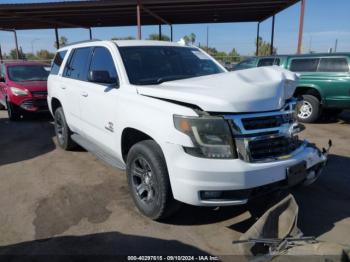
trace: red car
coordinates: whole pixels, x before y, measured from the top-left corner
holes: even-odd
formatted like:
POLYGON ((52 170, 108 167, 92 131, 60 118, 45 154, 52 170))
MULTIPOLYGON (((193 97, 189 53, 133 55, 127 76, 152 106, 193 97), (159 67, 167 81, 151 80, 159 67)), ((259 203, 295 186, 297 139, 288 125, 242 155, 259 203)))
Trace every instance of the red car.
POLYGON ((48 111, 47 100, 46 101, 47 93, 47 80, 49 72, 47 69, 47 65, 41 63, 22 61, 17 61, 15 62, 4 62, 0 64, 0 108, 2 107, 7 109, 10 120, 19 120, 24 113, 29 112, 39 112, 48 111))

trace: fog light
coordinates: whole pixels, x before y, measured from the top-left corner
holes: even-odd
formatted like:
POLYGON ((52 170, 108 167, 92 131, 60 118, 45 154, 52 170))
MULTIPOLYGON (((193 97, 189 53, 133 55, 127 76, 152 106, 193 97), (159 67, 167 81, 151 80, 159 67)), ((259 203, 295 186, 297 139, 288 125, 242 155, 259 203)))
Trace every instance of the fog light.
POLYGON ((205 200, 206 199, 219 199, 221 197, 222 193, 222 191, 202 191, 201 194, 201 198, 205 200))

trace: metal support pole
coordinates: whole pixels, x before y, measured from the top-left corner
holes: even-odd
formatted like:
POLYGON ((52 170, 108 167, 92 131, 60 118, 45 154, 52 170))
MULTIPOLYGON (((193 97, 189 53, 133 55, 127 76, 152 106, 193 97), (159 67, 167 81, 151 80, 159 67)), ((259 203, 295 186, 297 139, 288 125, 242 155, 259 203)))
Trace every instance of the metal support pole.
POLYGON ((273 53, 274 45, 274 39, 275 23, 275 15, 273 15, 272 20, 272 25, 271 40, 270 51, 270 55, 274 54, 273 53))
POLYGON ((256 46, 256 56, 260 55, 259 54, 259 39, 260 35, 259 37, 260 31, 260 22, 258 22, 257 27, 257 31, 256 46))
POLYGON ((91 41, 92 39, 92 31, 90 26, 89 31, 89 37, 91 41))
POLYGON ((159 24, 159 40, 162 40, 162 26, 163 25, 159 24))
POLYGON ((137 4, 136 8, 137 14, 137 26, 138 34, 137 36, 138 40, 141 40, 142 36, 141 27, 141 7, 140 0, 137 0, 137 4))
POLYGON ((1 45, 0 46, 0 62, 2 62, 3 58, 2 54, 1 45))
POLYGON ((209 26, 207 26, 206 35, 206 45, 208 49, 209 47, 209 26))
POLYGON ((16 54, 18 60, 20 56, 19 53, 18 42, 16 30, 13 30, 14 34, 16 49, 16 54))
POLYGON ((301 51, 302 47, 303 31, 304 23, 305 5, 305 0, 301 0, 301 8, 299 24, 299 30, 298 41, 297 54, 300 54, 302 50, 301 51))
POLYGON ((170 33, 171 37, 170 35, 171 41, 172 43, 173 39, 173 27, 174 26, 170 25, 170 33))
POLYGON ((55 28, 55 32, 56 44, 56 48, 59 49, 60 47, 59 38, 58 34, 58 30, 59 29, 55 28))

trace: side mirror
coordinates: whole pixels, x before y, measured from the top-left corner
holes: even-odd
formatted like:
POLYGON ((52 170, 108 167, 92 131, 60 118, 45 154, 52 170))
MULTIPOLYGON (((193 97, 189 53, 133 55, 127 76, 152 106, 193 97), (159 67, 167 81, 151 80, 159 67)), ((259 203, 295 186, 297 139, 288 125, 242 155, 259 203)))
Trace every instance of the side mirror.
POLYGON ((104 71, 92 70, 93 71, 89 71, 88 78, 88 79, 90 82, 106 84, 117 84, 115 79, 111 78, 108 71, 104 71))

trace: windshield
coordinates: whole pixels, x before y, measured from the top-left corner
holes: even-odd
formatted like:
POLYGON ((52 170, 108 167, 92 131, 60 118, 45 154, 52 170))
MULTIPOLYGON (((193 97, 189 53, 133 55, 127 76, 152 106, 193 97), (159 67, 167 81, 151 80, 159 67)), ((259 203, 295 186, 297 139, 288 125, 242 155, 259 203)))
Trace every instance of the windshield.
POLYGON ((137 85, 159 84, 166 81, 176 80, 220 73, 224 72, 210 57, 195 48, 181 47, 157 46, 133 46, 131 47, 119 47, 120 52, 125 66, 130 83, 137 85))
POLYGON ((41 65, 17 65, 15 66, 9 66, 8 69, 8 75, 9 79, 16 82, 29 81, 46 81, 48 77, 49 71, 45 70, 45 66, 41 65))

